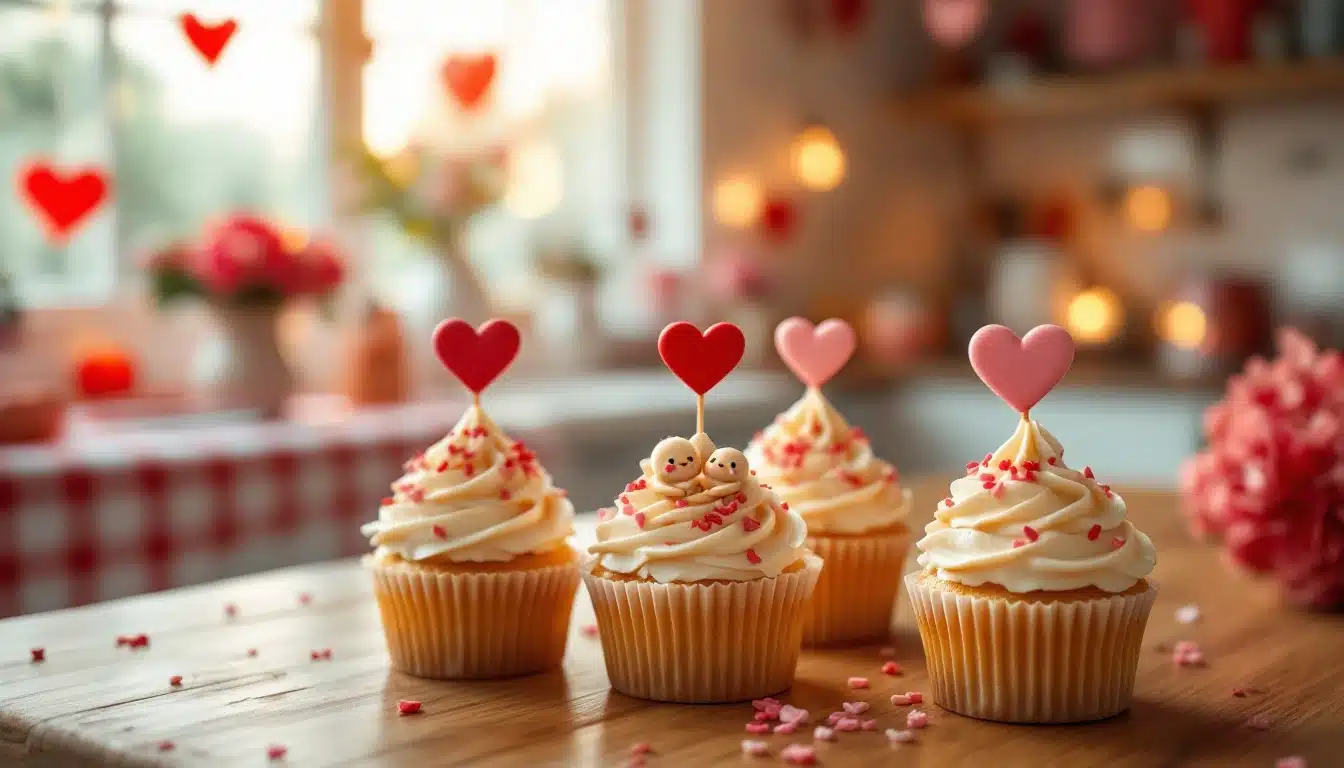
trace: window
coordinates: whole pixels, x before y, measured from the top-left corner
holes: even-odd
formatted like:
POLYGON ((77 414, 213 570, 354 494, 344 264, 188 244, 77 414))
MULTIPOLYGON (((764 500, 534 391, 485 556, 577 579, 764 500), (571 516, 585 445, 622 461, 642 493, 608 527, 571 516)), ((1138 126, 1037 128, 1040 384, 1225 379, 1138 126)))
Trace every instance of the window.
MULTIPOLYGON (((412 144, 431 154, 478 153, 491 146, 507 146, 509 167, 503 202, 474 218, 466 233, 466 253, 494 297, 523 303, 530 298, 532 259, 547 245, 578 246, 599 261, 610 261, 624 242, 625 202, 623 193, 619 120, 611 74, 613 15, 621 4, 612 0, 465 0, 365 0, 365 28, 374 45, 364 76, 364 136, 372 151, 389 158, 412 144), (465 110, 448 94, 440 75, 448 56, 493 53, 498 58, 490 102, 478 110, 465 110)), ((375 218, 371 239, 373 291, 392 304, 404 300, 404 293, 426 283, 418 279, 431 254, 388 218, 375 218)))
POLYGON ((192 236, 212 217, 243 209, 258 210, 297 226, 318 226, 326 221, 325 142, 320 139, 318 51, 314 34, 319 0, 0 0, 0 213, 0 267, 17 286, 21 302, 30 306, 57 306, 106 300, 121 274, 128 274, 137 250, 174 238, 192 236), (49 241, 39 220, 20 192, 18 179, 37 158, 46 158, 62 173, 93 165, 111 176, 112 196, 62 243, 49 241), (233 17, 239 25, 214 67, 209 67, 186 39, 178 15, 189 12, 208 25, 233 17))

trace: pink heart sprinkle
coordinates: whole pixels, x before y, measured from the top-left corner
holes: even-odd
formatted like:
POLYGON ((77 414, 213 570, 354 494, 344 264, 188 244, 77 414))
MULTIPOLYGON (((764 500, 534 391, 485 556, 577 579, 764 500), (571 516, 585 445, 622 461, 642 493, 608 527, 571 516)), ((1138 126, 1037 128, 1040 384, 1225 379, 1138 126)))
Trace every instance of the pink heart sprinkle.
POLYGON ((767 723, 761 722, 754 722, 746 724, 745 729, 746 732, 754 734, 764 734, 769 732, 771 727, 767 723))
POLYGON ((745 517, 743 520, 743 527, 745 532, 751 532, 757 530, 760 526, 760 522, 751 517, 745 517))
POLYGON ((1025 414, 1044 397, 1068 372, 1075 356, 1075 343, 1068 331, 1056 325, 1040 325, 1020 339, 1009 329, 1000 325, 988 325, 976 332, 969 343, 969 356, 972 367, 987 387, 1013 408, 1025 414))
POLYGON ((769 748, 767 742, 756 740, 742 740, 741 745, 741 749, 744 754, 752 756, 765 756, 769 754, 769 748))
POLYGON ((831 741, 835 739, 835 737, 833 729, 825 726, 819 726, 814 729, 813 736, 815 740, 826 741, 831 741))
POLYGON ((862 714, 867 711, 871 706, 866 702, 858 701, 856 702, 846 702, 842 703, 842 707, 847 714, 854 715, 862 714))
POLYGON ((803 745, 795 744, 786 747, 780 752, 780 756, 783 761, 790 764, 803 765, 812 765, 816 763, 816 753, 814 747, 803 745))
POLYGON ((766 698, 753 700, 752 704, 755 709, 763 711, 771 706, 779 707, 781 703, 772 698, 766 698))
POLYGON ((834 727, 836 731, 847 732, 859 731, 861 725, 859 719, 852 717, 843 717, 837 721, 834 727))
POLYGON ((791 735, 797 730, 798 724, 793 722, 786 722, 775 726, 773 730, 775 734, 791 735))
POLYGON ((887 729, 885 733, 888 739, 893 743, 911 743, 915 741, 916 737, 912 730, 887 729))
POLYGON ((914 710, 907 714, 906 723, 908 729, 920 729, 925 728, 928 724, 928 716, 925 712, 918 710, 914 710))
POLYGON ((775 330, 775 344, 780 357, 795 375, 806 385, 813 388, 820 388, 843 368, 853 354, 856 344, 855 330, 845 321, 833 318, 826 320, 814 327, 811 322, 801 317, 792 317, 780 323, 775 330))
POLYGON ((876 730, 877 728, 877 723, 876 719, 864 719, 860 721, 861 730, 867 731, 876 730))
POLYGON ((795 707, 791 705, 785 705, 780 708, 778 714, 779 720, 786 723, 800 723, 806 721, 809 714, 807 710, 795 707))

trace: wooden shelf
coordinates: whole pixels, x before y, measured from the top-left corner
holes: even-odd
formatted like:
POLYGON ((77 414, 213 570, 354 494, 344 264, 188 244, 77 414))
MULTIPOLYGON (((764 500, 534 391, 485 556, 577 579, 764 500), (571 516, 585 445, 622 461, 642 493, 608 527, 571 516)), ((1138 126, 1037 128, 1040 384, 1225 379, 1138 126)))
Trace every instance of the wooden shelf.
POLYGON ((899 99, 894 110, 901 117, 967 124, 982 124, 1050 118, 1100 116, 1144 110, 1207 108, 1216 106, 1268 102, 1332 95, 1344 96, 1344 58, 1319 61, 1203 69, 1158 70, 1103 76, 1068 76, 1041 78, 1018 86, 991 87, 987 86, 932 91, 899 99))

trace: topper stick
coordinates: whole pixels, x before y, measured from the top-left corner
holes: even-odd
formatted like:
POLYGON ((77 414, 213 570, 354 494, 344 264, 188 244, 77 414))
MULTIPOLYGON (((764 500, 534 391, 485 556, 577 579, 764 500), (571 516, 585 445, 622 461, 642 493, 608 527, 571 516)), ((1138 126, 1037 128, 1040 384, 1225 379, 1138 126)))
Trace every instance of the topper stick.
POLYGON ((480 408, 481 402, 480 393, 473 393, 472 397, 473 403, 473 407, 480 408))
POLYGON ((699 434, 704 433, 704 394, 697 394, 697 424, 696 433, 699 434))

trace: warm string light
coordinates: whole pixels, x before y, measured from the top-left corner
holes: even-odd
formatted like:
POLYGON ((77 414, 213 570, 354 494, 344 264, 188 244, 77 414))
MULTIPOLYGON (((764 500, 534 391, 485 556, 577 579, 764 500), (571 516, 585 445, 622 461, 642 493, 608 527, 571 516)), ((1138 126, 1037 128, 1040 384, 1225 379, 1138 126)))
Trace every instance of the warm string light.
POLYGON ((1124 202, 1124 211, 1129 224, 1138 231, 1153 233, 1164 231, 1169 227, 1173 216, 1173 205, 1170 193, 1164 188, 1153 185, 1142 185, 1129 189, 1124 202))
POLYGON ((712 206, 715 219, 724 226, 737 229, 745 229, 754 226, 760 219, 764 206, 764 192, 758 180, 753 177, 744 174, 731 176, 717 182, 712 193, 712 206))
POLYGON ((1072 298, 1067 306, 1065 325, 1072 335, 1081 343, 1096 345, 1103 344, 1113 340, 1119 333, 1123 320, 1123 311, 1119 298, 1111 291, 1102 287, 1095 287, 1081 292, 1072 298))
POLYGON ((806 188, 821 191, 831 191, 843 181, 846 170, 846 157, 835 136, 830 130, 821 126, 812 126, 801 132, 795 139, 791 148, 793 170, 799 182, 806 188))
POLYGON ((1203 344, 1207 336, 1207 318, 1203 309, 1195 303, 1187 301, 1167 303, 1158 310, 1156 321, 1158 335, 1165 341, 1181 349, 1197 349, 1203 344))

